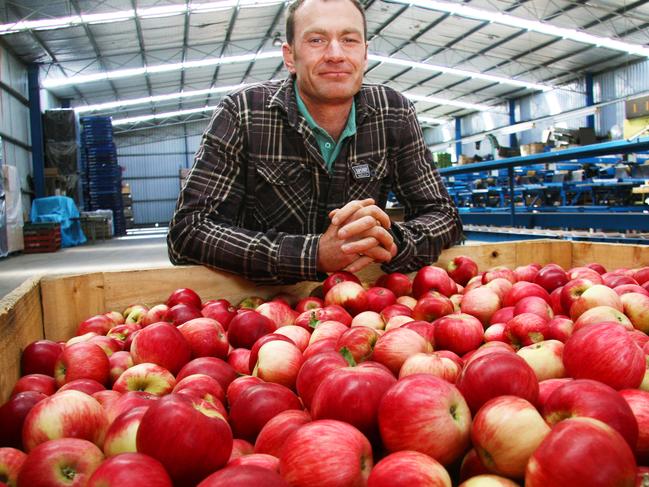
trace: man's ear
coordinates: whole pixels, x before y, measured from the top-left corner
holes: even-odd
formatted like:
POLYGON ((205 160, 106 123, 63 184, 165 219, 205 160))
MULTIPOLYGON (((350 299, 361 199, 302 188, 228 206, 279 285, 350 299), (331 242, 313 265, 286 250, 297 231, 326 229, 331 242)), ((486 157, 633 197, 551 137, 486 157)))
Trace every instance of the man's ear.
POLYGON ((294 61, 294 55, 292 47, 288 43, 284 42, 282 45, 282 52, 284 63, 286 67, 290 74, 295 74, 296 72, 294 61))

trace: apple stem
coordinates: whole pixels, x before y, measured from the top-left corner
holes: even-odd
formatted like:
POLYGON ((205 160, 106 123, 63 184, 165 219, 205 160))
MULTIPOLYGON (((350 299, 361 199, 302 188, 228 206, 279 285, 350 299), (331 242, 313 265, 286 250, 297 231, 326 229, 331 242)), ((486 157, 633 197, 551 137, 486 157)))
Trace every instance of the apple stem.
POLYGON ((72 480, 76 477, 76 473, 75 469, 69 466, 64 466, 61 470, 62 475, 66 478, 72 480))
POLYGON ((309 328, 310 327, 314 329, 316 328, 320 321, 319 320, 316 316, 316 312, 312 312, 310 316, 309 324, 309 328))

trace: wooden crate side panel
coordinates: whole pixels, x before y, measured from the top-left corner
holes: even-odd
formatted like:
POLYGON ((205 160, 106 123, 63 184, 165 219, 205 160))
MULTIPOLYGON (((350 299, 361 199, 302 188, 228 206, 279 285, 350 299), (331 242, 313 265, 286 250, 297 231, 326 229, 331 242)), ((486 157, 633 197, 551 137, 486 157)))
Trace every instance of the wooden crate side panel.
POLYGON ((43 278, 41 285, 43 300, 43 316, 45 336, 49 339, 57 341, 66 340, 75 334, 79 323, 91 316, 106 311, 105 301, 104 278, 104 273, 92 273, 90 274, 58 277, 54 276, 43 278))
POLYGON ((12 389, 20 376, 20 361, 22 350, 33 341, 44 338, 43 320, 39 279, 35 278, 25 282, 0 301, 0 371, 0 404, 4 403, 9 397, 12 389))
POLYGON ((611 244, 605 243, 582 242, 572 242, 573 250, 572 266, 581 266, 590 263, 596 262, 601 264, 609 271, 621 268, 634 268, 638 267, 649 266, 649 247, 641 245, 611 244))

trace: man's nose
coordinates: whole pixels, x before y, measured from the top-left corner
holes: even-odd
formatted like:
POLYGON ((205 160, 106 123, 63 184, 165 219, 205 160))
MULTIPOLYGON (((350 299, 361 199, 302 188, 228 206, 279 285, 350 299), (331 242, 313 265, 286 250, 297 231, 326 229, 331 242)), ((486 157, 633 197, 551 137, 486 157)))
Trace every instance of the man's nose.
POLYGON ((327 59, 332 60, 339 60, 344 57, 343 52, 343 48, 342 43, 338 40, 335 39, 328 43, 326 54, 327 59))

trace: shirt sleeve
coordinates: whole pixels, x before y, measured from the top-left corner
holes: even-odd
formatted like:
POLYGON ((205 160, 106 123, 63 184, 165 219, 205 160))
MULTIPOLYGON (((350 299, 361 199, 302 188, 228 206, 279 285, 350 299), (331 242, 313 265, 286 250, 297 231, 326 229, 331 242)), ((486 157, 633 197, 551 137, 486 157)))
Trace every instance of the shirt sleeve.
POLYGON ((247 229, 237 224, 245 204, 246 191, 254 191, 246 188, 246 170, 244 141, 236 105, 231 98, 226 97, 215 110, 195 157, 194 165, 180 194, 167 238, 169 257, 173 264, 201 264, 241 275, 246 278, 264 284, 289 283, 306 280, 319 280, 321 276, 315 267, 320 234, 294 235, 276 231, 260 232, 247 229))
POLYGON ((395 194, 404 207, 404 222, 392 222, 391 232, 398 247, 398 253, 390 262, 383 265, 384 272, 411 272, 436 261, 443 250, 457 243, 462 237, 462 226, 457 209, 450 198, 423 139, 423 135, 413 106, 410 102, 403 130, 400 135, 401 144, 399 148, 393 187, 395 194))

